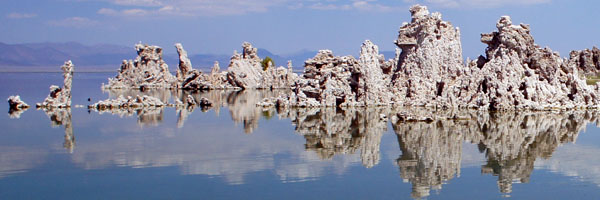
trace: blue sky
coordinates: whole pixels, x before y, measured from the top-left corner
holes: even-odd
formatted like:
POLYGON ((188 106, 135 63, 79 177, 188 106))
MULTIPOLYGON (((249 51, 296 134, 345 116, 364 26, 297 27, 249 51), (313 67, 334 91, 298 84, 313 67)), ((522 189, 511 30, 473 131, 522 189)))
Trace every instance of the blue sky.
POLYGON ((369 39, 380 46, 380 50, 394 50, 393 41, 402 22, 410 21, 409 6, 417 3, 428 6, 431 12, 441 12, 444 19, 461 28, 464 57, 476 57, 484 52, 485 45, 479 42, 480 34, 495 31, 495 24, 501 15, 511 15, 513 23, 529 23, 537 43, 542 47, 547 46, 567 57, 570 50, 589 48, 600 43, 600 1, 534 0, 354 0, 347 1, 335 0, 261 0, 245 1, 223 0, 1 0, 0 5, 0 43, 57 42, 74 41, 89 44, 107 43, 131 46, 139 41, 164 47, 167 53, 174 53, 173 44, 180 41, 191 54, 200 53, 230 54, 245 41, 252 42, 254 46, 267 49, 278 55, 306 50, 331 49, 338 55, 358 54, 362 41, 369 39))

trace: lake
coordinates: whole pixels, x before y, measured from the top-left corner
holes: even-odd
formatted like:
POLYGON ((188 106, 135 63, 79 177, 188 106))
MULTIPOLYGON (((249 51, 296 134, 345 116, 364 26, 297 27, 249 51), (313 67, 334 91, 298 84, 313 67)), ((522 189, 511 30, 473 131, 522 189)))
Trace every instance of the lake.
MULTIPOLYGON (((467 199, 499 199, 509 197, 519 199, 595 199, 600 197, 600 130, 596 125, 600 112, 594 111, 496 113, 467 111, 439 111, 411 108, 412 112, 432 113, 449 117, 455 112, 467 118, 416 122, 399 122, 395 114, 407 109, 376 108, 264 109, 254 105, 264 98, 278 95, 285 91, 216 91, 197 93, 164 90, 136 91, 102 91, 100 85, 116 73, 74 73, 72 105, 88 105, 100 100, 125 95, 148 94, 169 102, 190 94, 197 98, 206 97, 216 105, 211 108, 170 108, 97 111, 81 108, 43 110, 29 109, 21 113, 9 113, 8 103, 1 107, 0 124, 0 199, 310 199, 467 199)), ((62 85, 62 73, 0 73, 0 98, 18 94, 30 105, 44 101, 51 84, 62 85)))

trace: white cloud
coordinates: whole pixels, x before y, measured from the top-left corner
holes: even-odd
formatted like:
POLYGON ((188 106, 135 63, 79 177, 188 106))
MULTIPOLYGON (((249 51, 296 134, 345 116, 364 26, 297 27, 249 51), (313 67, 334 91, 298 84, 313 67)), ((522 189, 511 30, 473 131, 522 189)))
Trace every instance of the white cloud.
POLYGON ((352 7, 349 5, 344 5, 328 4, 324 4, 320 2, 313 4, 309 6, 308 7, 308 8, 318 10, 348 10, 352 7))
POLYGON ((311 9, 320 10, 350 10, 367 11, 386 12, 403 9, 403 8, 381 4, 376 2, 376 0, 354 0, 351 2, 343 2, 346 4, 342 4, 336 3, 332 0, 323 0, 328 3, 318 2, 318 1, 307 7, 307 8, 311 9))
POLYGON ((117 16, 145 15, 160 16, 168 15, 187 16, 204 16, 227 15, 238 15, 259 12, 265 12, 269 10, 269 8, 279 6, 288 6, 287 4, 293 0, 259 0, 249 1, 227 0, 109 0, 107 1, 115 5, 128 6, 129 8, 116 9, 104 8, 97 11, 98 14, 117 16), (130 8, 132 7, 139 7, 137 8, 130 8))
POLYGON ((366 1, 355 1, 352 5, 354 8, 363 11, 369 11, 386 12, 400 9, 399 7, 387 6, 382 4, 374 3, 369 3, 375 1, 369 0, 366 1))
POLYGON ((32 18, 37 17, 37 14, 31 13, 11 13, 5 16, 8 18, 13 19, 21 19, 32 18))
POLYGON ((450 8, 487 8, 514 5, 528 5, 546 3, 552 0, 403 0, 394 2, 377 0, 352 0, 348 1, 330 0, 257 0, 249 1, 227 0, 102 0, 117 6, 112 8, 102 8, 97 11, 98 14, 113 16, 154 16, 158 17, 171 16, 208 16, 241 15, 251 13, 255 13, 266 12, 270 10, 280 9, 299 10, 299 9, 332 11, 335 10, 354 10, 364 12, 388 12, 402 10, 406 10, 408 5, 419 3, 427 5, 433 5, 450 8))
POLYGON ((155 7, 161 6, 165 5, 159 0, 109 0, 114 4, 118 5, 133 6, 142 6, 155 7))
POLYGON ((419 3, 430 4, 444 7, 453 8, 490 8, 506 6, 525 5, 530 5, 548 3, 552 0, 404 0, 405 3, 412 3, 410 4, 419 3))
POLYGON ((94 20, 88 19, 90 18, 80 17, 69 17, 71 18, 67 18, 59 20, 54 20, 48 21, 47 25, 48 24, 52 26, 69 27, 81 28, 86 27, 94 26, 98 24, 98 22, 94 20))

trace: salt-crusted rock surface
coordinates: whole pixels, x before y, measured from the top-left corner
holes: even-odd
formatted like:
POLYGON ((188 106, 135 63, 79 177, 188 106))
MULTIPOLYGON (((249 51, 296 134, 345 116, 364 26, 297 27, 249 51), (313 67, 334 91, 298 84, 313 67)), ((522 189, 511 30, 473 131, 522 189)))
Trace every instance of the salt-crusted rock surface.
POLYGON ((328 50, 320 50, 314 58, 305 61, 305 68, 303 76, 295 82, 292 95, 288 102, 295 106, 305 107, 328 106, 347 105, 353 102, 354 98, 350 84, 351 78, 351 73, 350 68, 355 65, 358 65, 358 61, 351 56, 335 57, 332 51, 328 50))
POLYGON ((561 59, 559 55, 548 48, 541 48, 536 44, 530 33, 530 26, 524 24, 516 25, 512 24, 510 17, 502 16, 496 25, 498 31, 487 34, 482 34, 481 41, 488 45, 485 57, 481 56, 475 61, 470 62, 468 66, 472 71, 468 84, 458 84, 454 87, 448 88, 463 95, 459 102, 470 107, 499 110, 510 109, 532 109, 536 110, 549 109, 564 109, 598 107, 598 92, 591 86, 586 85, 585 78, 580 74, 575 66, 569 64, 561 59))
POLYGON ((579 70, 581 74, 597 76, 600 71, 600 50, 596 46, 591 49, 587 49, 578 51, 571 51, 569 59, 569 66, 576 66, 578 70, 579 70))
POLYGON ((400 29, 398 38, 394 43, 403 50, 397 57, 387 62, 378 53, 377 47, 368 41, 363 43, 359 61, 350 56, 336 57, 328 50, 322 50, 313 58, 305 61, 305 73, 293 85, 293 92, 287 96, 262 100, 259 106, 329 107, 336 106, 375 106, 380 105, 436 107, 444 109, 471 108, 485 110, 507 110, 522 109, 537 110, 598 108, 600 87, 587 85, 584 77, 576 68, 596 68, 597 60, 593 50, 572 53, 571 60, 563 60, 559 55, 548 48, 541 48, 535 44, 528 24, 513 25, 509 16, 504 16, 496 23, 497 31, 487 34, 482 34, 481 41, 488 45, 485 55, 464 65, 462 61, 462 52, 459 29, 453 27, 451 23, 442 20, 440 13, 430 14, 425 6, 415 5, 410 10, 412 17, 411 23, 405 23, 400 29))
POLYGON ((271 62, 267 63, 267 68, 263 70, 262 59, 257 55, 258 50, 249 43, 245 41, 242 45, 243 50, 242 54, 235 52, 231 58, 229 66, 227 70, 227 81, 230 85, 244 89, 289 89, 296 79, 298 74, 293 73, 291 63, 288 63, 288 69, 281 67, 276 68, 271 62))
POLYGON ((191 62, 181 44, 177 43, 175 46, 179 55, 179 67, 177 71, 176 77, 177 77, 178 88, 189 90, 200 90, 223 89, 240 89, 233 86, 227 82, 226 77, 226 72, 220 72, 219 62, 215 62, 210 74, 206 74, 199 70, 193 69, 191 62))
POLYGON ((161 47, 137 44, 136 48, 138 52, 138 56, 135 61, 123 61, 118 75, 114 78, 110 78, 108 84, 102 86, 105 89, 131 89, 138 88, 142 89, 153 88, 177 88, 187 90, 200 90, 231 89, 235 90, 244 89, 289 89, 291 85, 297 79, 297 74, 293 73, 289 64, 288 69, 281 67, 277 68, 270 63, 270 66, 264 71, 261 63, 262 59, 257 54, 257 49, 253 47, 250 43, 244 42, 242 46, 244 50, 242 54, 234 53, 229 64, 227 71, 220 72, 219 63, 216 61, 209 75, 199 70, 193 68, 192 63, 183 47, 180 43, 175 44, 179 57, 179 66, 177 70, 176 76, 171 75, 166 64, 162 58, 162 51, 161 47))
POLYGON ((29 105, 25 103, 25 102, 21 100, 19 95, 14 95, 16 96, 10 96, 7 100, 9 104, 9 117, 12 119, 18 119, 23 112, 29 108, 29 105))
POLYGON ((73 64, 69 59, 61 68, 63 71, 64 84, 62 88, 58 86, 54 85, 50 85, 50 93, 46 99, 41 103, 37 103, 35 107, 44 107, 63 108, 67 108, 71 106, 71 90, 74 68, 73 64))
POLYGON ((168 65, 163 60, 162 47, 139 44, 134 45, 138 55, 134 61, 130 60, 123 60, 120 70, 115 78, 109 78, 108 83, 102 87, 107 89, 126 88, 139 88, 143 89, 148 88, 177 88, 177 79, 169 72, 168 65))
POLYGON ((235 52, 231 58, 229 66, 227 72, 227 80, 231 85, 245 89, 250 89, 263 88, 267 86, 261 84, 262 80, 263 72, 261 61, 257 54, 257 49, 253 47, 250 43, 244 42, 242 46, 243 50, 242 54, 235 52))
POLYGON ((167 105, 161 101, 161 100, 155 97, 149 96, 143 95, 145 96, 138 96, 134 97, 128 96, 127 98, 120 96, 115 99, 110 99, 104 100, 88 106, 88 108, 98 109, 100 110, 118 108, 132 108, 155 107, 162 107, 167 105))
POLYGON ((411 23, 406 23, 400 28, 398 38, 395 43, 402 51, 399 57, 397 67, 392 78, 391 88, 395 102, 404 106, 450 106, 457 103, 456 94, 453 90, 445 89, 460 81, 457 77, 464 76, 468 76, 468 70, 462 63, 462 49, 460 39, 460 32, 458 28, 454 28, 450 22, 443 21, 440 13, 429 14, 426 6, 415 5, 410 8, 412 19, 411 23))
POLYGON ((389 69, 392 65, 391 62, 385 62, 383 55, 379 54, 378 47, 368 40, 362 44, 359 61, 351 56, 344 56, 340 57, 334 56, 332 51, 328 50, 320 50, 316 56, 306 61, 305 66, 304 74, 296 80, 292 87, 293 91, 289 96, 269 99, 266 99, 258 105, 262 106, 269 106, 288 105, 300 107, 327 107, 342 106, 342 107, 363 106, 390 105, 392 97, 389 86, 391 76, 389 69), (388 69, 386 75, 383 69, 388 69))
POLYGON ((7 100, 9 104, 9 108, 12 110, 17 110, 29 108, 29 105, 23 101, 21 100, 19 95, 14 95, 16 96, 10 96, 7 100))

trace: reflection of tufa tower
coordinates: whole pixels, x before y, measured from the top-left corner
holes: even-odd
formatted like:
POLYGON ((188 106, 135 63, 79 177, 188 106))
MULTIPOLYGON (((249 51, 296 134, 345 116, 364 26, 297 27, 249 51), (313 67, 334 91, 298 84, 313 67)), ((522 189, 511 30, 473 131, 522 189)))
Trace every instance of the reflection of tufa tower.
POLYGON ((63 147, 68 150, 71 154, 75 146, 75 137, 73 133, 72 123, 71 118, 71 108, 44 108, 43 110, 50 119, 53 127, 64 125, 65 131, 63 147))
POLYGON ((463 138, 460 129, 456 129, 457 125, 452 121, 442 120, 432 123, 423 122, 409 123, 403 123, 392 125, 396 133, 402 154, 397 160, 397 162, 402 178, 411 182, 413 186, 413 190, 411 194, 413 198, 419 198, 429 196, 430 192, 430 188, 441 189, 443 184, 456 176, 460 176, 460 166, 462 151, 462 144, 463 138))
MULTIPOLYGON (((566 113, 521 112, 517 113, 507 112, 503 113, 473 112, 458 113, 463 120, 446 120, 444 116, 458 116, 451 111, 433 112, 437 118, 428 122, 406 122, 398 121, 392 124, 397 136, 402 154, 397 161, 402 178, 409 181, 413 184, 412 197, 419 198, 428 196, 431 188, 441 189, 441 185, 455 176, 459 176, 463 141, 467 141, 477 145, 487 158, 487 164, 482 167, 482 173, 498 176, 498 187, 502 193, 512 193, 512 183, 528 183, 537 157, 548 159, 560 144, 575 141, 579 132, 591 121, 596 121, 596 113, 588 111, 573 111, 566 113)), ((412 113, 423 114, 413 109, 412 113)))
POLYGON ((576 141, 577 134, 586 126, 589 116, 586 111, 568 114, 514 114, 492 115, 488 123, 483 124, 487 130, 480 141, 480 150, 485 152, 488 160, 486 165, 482 166, 482 173, 498 176, 498 187, 502 193, 512 193, 512 183, 528 183, 534 167, 535 160, 540 157, 546 159, 550 158, 552 154, 560 144, 576 141))
POLYGON ((369 168, 378 164, 380 159, 380 145, 382 134, 387 128, 387 117, 381 113, 387 113, 381 108, 329 108, 317 108, 293 109, 287 113, 288 116, 296 126, 296 130, 299 134, 303 135, 306 140, 305 148, 316 152, 321 159, 330 159, 337 154, 354 154, 357 150, 361 150, 361 158, 363 166, 369 168))

